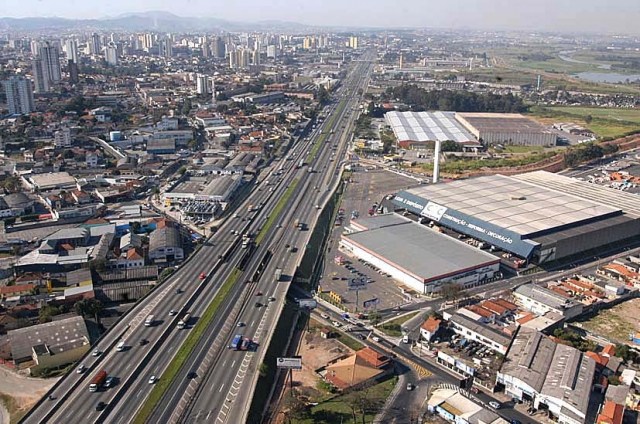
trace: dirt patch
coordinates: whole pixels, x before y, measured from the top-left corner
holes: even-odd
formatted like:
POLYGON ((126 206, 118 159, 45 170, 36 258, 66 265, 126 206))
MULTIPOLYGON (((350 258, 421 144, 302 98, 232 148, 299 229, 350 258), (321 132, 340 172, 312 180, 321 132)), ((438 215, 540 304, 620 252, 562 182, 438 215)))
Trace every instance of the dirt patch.
POLYGON ((29 377, 0 366, 0 397, 11 417, 11 422, 17 422, 16 418, 25 414, 59 379, 38 379, 29 377))
POLYGON ((327 327, 314 320, 310 320, 309 331, 305 331, 303 338, 297 353, 303 358, 303 367, 301 371, 295 371, 293 377, 295 386, 300 393, 312 399, 316 399, 326 395, 317 389, 317 383, 321 378, 316 374, 315 370, 338 358, 353 353, 353 350, 349 348, 336 339, 325 339, 320 336, 320 329, 327 327))
POLYGON ((640 331, 640 322, 637 317, 640 310, 640 298, 635 298, 622 303, 611 308, 599 312, 596 316, 586 321, 580 323, 583 328, 595 334, 619 343, 628 343, 630 334, 640 331))

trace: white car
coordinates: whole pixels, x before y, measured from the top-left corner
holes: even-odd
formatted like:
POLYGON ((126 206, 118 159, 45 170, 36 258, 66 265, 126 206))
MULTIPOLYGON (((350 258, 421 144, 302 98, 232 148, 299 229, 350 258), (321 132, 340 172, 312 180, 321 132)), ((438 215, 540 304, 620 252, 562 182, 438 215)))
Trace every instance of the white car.
POLYGON ((76 371, 78 374, 82 374, 86 369, 85 365, 84 364, 80 364, 82 365, 79 365, 76 371))
POLYGON ((97 357, 101 355, 103 353, 99 350, 97 349, 93 351, 92 355, 93 357, 97 357))
POLYGON ((177 315, 177 311, 173 310, 170 310, 169 314, 170 316, 174 316, 177 315))
POLYGON ((157 382, 158 378, 154 375, 152 375, 149 379, 148 383, 151 384, 155 384, 157 382))
POLYGON ((374 336, 373 335, 372 340, 376 342, 380 342, 380 338, 378 336, 374 336))
POLYGON ((336 321, 333 321, 332 324, 336 327, 341 327, 342 324, 336 321))
POLYGON ((325 313, 322 313, 321 316, 323 319, 329 319, 329 315, 325 313))
POLYGON ((500 409, 501 405, 501 404, 495 401, 490 401, 488 405, 495 409, 500 409))

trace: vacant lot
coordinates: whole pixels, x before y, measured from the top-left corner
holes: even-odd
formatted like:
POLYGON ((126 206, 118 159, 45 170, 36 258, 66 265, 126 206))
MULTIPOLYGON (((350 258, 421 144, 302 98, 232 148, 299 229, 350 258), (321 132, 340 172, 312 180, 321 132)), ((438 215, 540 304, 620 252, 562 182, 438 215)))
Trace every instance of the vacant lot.
POLYGON ((554 107, 534 107, 531 111, 534 116, 539 117, 542 122, 549 124, 554 122, 569 121, 582 125, 594 132, 598 137, 611 137, 616 138, 632 131, 640 130, 640 110, 634 109, 626 109, 587 107, 552 106, 554 107), (591 119, 586 118, 590 115, 591 119))
POLYGON ((629 341, 629 334, 640 330, 640 322, 638 319, 638 311, 640 311, 640 299, 633 299, 609 309, 604 310, 594 317, 581 323, 582 327, 596 334, 616 342, 625 343, 629 341))
POLYGON ((293 378, 299 392, 303 395, 308 397, 310 401, 319 401, 326 397, 327 393, 318 389, 318 383, 321 379, 315 372, 315 370, 340 357, 350 354, 354 351, 335 338, 325 339, 320 336, 319 330, 325 327, 330 328, 321 323, 312 319, 310 322, 310 331, 305 333, 304 337, 297 354, 303 357, 303 369, 300 371, 294 371, 293 378))

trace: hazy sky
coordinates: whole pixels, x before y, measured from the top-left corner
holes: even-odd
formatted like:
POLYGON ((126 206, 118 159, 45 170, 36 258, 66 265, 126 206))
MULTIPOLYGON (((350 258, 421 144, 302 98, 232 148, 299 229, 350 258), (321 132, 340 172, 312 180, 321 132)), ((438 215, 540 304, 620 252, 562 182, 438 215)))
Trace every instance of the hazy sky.
POLYGON ((315 25, 340 26, 413 27, 545 30, 633 33, 640 33, 640 0, 104 0, 100 1, 82 0, 0 0, 0 17, 55 16, 73 18, 98 18, 132 12, 155 10, 167 11, 182 16, 206 16, 236 21, 283 20, 315 25))

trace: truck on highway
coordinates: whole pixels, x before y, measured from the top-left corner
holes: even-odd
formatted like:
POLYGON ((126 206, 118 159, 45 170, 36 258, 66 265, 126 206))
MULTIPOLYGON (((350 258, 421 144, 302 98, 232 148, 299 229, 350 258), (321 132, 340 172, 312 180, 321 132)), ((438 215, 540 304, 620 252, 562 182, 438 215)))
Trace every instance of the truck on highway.
POLYGON ((146 319, 144 324, 146 327, 150 327, 153 326, 154 322, 154 315, 150 314, 152 315, 148 315, 146 319))
POLYGON ((282 269, 280 268, 276 268, 275 270, 274 277, 276 282, 281 280, 282 275, 282 269))
POLYGON ((243 340, 243 336, 239 334, 235 335, 229 347, 232 349, 236 350, 240 350, 242 345, 243 340))
POLYGON ((302 168, 305 164, 304 159, 301 159, 298 163, 296 167, 298 169, 302 168))
POLYGON ((107 377, 107 372, 104 370, 102 370, 99 372, 94 376, 90 382, 89 389, 90 392, 97 392, 103 385, 107 377))
POLYGON ((178 329, 183 329, 188 328, 188 326, 190 318, 190 314, 188 313, 186 313, 181 319, 178 323, 177 326, 178 329))

